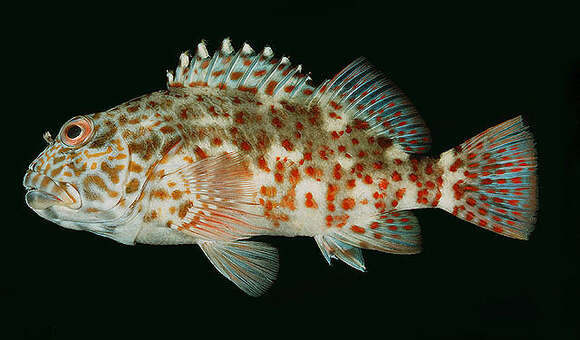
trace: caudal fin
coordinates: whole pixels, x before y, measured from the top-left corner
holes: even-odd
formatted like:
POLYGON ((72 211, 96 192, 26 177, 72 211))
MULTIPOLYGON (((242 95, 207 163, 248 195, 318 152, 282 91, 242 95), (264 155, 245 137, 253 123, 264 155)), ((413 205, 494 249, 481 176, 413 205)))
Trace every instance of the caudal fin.
POLYGON ((533 137, 523 122, 520 115, 483 132, 441 155, 439 164, 444 170, 442 177, 443 181, 442 196, 439 207, 469 222, 502 235, 519 239, 527 239, 533 230, 536 217, 537 203, 537 180, 536 173, 537 163, 533 137))

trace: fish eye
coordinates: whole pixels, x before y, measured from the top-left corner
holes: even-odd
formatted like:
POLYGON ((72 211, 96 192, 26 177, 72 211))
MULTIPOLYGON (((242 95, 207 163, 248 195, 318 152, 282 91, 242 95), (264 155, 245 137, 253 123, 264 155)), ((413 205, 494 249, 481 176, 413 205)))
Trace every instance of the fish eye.
POLYGON ((69 139, 74 139, 78 137, 82 132, 82 128, 77 125, 72 125, 67 129, 66 134, 69 139))
POLYGON ((79 147, 87 141, 92 134, 93 130, 93 126, 92 121, 85 117, 75 117, 68 122, 64 124, 59 135, 61 140, 66 146, 73 147, 79 147))

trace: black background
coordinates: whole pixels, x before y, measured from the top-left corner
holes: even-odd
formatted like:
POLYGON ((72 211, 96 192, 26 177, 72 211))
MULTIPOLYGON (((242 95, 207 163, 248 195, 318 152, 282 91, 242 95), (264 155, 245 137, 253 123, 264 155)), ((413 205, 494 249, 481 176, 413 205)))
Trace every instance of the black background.
POLYGON ((579 31, 569 8, 477 7, 353 4, 312 5, 283 2, 262 5, 246 2, 234 6, 216 1, 202 6, 198 3, 121 5, 33 6, 13 13, 22 19, 4 32, 11 47, 7 55, 15 59, 5 65, 5 81, 13 84, 6 102, 4 116, 17 121, 5 127, 5 143, 14 153, 5 168, 15 171, 7 185, 10 189, 4 245, 6 250, 2 297, 20 336, 43 338, 81 337, 89 335, 140 337, 150 335, 163 339, 176 333, 185 338, 231 333, 239 337, 262 335, 277 338, 290 333, 302 336, 344 336, 391 338, 572 338, 578 335, 578 210, 580 79, 579 31), (37 216, 25 206, 21 181, 27 166, 44 147, 43 131, 58 132, 60 125, 74 115, 101 111, 138 96, 165 87, 165 70, 175 68, 179 54, 205 38, 212 52, 228 35, 237 49, 246 40, 257 50, 269 44, 277 55, 285 55, 311 73, 315 83, 330 77, 355 58, 363 54, 408 93, 432 131, 434 155, 444 151, 491 126, 521 113, 535 135, 539 157, 540 202, 537 227, 528 242, 509 239, 479 229, 440 210, 416 211, 423 229, 423 253, 411 257, 365 251, 368 273, 360 273, 337 261, 328 267, 311 238, 268 238, 280 251, 281 265, 278 279, 267 295, 256 299, 247 297, 214 270, 197 246, 124 246, 92 234, 65 230, 37 216))

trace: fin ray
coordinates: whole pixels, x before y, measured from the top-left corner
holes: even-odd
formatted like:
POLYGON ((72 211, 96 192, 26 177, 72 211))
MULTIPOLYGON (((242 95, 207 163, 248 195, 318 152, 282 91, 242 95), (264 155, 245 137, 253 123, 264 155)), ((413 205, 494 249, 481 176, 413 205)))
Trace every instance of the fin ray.
POLYGON ((218 271, 246 293, 251 296, 256 297, 264 294, 273 283, 276 278, 279 267, 278 251, 275 248, 265 243, 252 241, 235 241, 231 242, 201 242, 200 246, 203 252, 218 271))
MULTIPOLYGON (((379 216, 369 225, 364 227, 358 226, 344 227, 340 229, 331 231, 324 235, 319 236, 316 240, 327 261, 329 256, 324 252, 329 252, 334 249, 340 248, 342 243, 356 247, 367 249, 376 250, 389 253, 404 254, 415 254, 420 252, 420 226, 415 216, 409 211, 392 211, 379 216), (328 241, 331 240, 339 247, 328 241)), ((346 261, 344 262, 356 268, 357 267, 346 261)))
POLYGON ((257 93, 289 99, 302 100, 314 93, 313 88, 308 82, 310 78, 306 75, 302 74, 300 65, 293 67, 288 58, 284 57, 279 59, 275 58, 271 48, 267 47, 258 55, 248 44, 244 44, 236 54, 231 46, 230 40, 226 38, 222 43, 222 48, 210 56, 207 50, 205 42, 199 43, 194 57, 189 60, 188 53, 184 53, 174 75, 168 72, 168 87, 190 87, 205 86, 223 88, 232 88, 253 93, 257 93))
POLYGON ((514 238, 527 239, 534 228, 537 200, 536 154, 532 135, 522 121, 522 117, 518 116, 487 130, 468 140, 457 147, 442 154, 439 163, 446 169, 443 177, 447 184, 440 205, 443 209, 475 225, 502 235, 514 238))
POLYGON ((180 165, 165 170, 165 179, 179 183, 184 187, 191 202, 185 214, 180 221, 172 223, 172 228, 203 240, 219 240, 223 241, 232 240, 258 235, 267 232, 269 224, 264 218, 260 211, 260 205, 254 201, 256 191, 252 183, 251 176, 244 161, 244 156, 240 154, 227 153, 219 156, 212 156, 198 160, 190 164, 180 165))

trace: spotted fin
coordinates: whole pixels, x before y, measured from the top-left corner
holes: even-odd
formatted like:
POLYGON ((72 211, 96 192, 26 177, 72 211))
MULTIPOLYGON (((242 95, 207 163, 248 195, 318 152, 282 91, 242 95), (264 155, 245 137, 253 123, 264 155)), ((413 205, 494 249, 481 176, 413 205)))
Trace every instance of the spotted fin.
POLYGON ((354 119, 354 128, 364 129, 369 133, 379 136, 388 138, 400 146, 405 152, 418 154, 427 152, 430 148, 431 142, 429 130, 408 98, 388 79, 365 59, 361 57, 352 62, 330 80, 324 82, 315 90, 315 95, 307 99, 308 104, 328 105, 330 109, 354 119))
POLYGON ((257 53, 246 43, 236 52, 231 44, 230 39, 225 38, 220 47, 213 55, 209 55, 205 42, 198 43, 196 52, 192 58, 189 52, 181 53, 180 62, 175 72, 168 71, 168 87, 215 87, 223 89, 231 88, 249 92, 288 99, 301 100, 312 95, 314 88, 308 84, 310 77, 301 73, 301 66, 292 66, 287 57, 275 58, 271 47, 265 47, 261 53, 257 53))
POLYGON ((234 241, 232 242, 201 242, 200 246, 204 253, 219 272, 250 296, 256 297, 262 295, 273 283, 277 275, 279 264, 278 252, 275 248, 265 243, 252 241, 234 241))
POLYGON ((533 137, 523 122, 521 115, 482 132, 459 146, 442 154, 439 163, 444 169, 443 179, 445 183, 440 207, 469 222, 502 235, 519 239, 527 239, 534 227, 537 204, 537 182, 536 173, 537 163, 533 137))
MULTIPOLYGON (((239 154, 228 153, 218 156, 205 156, 195 161, 184 162, 177 159, 171 162, 166 162, 172 166, 164 168, 164 180, 178 185, 188 201, 187 209, 181 220, 172 222, 171 228, 193 236, 198 239, 212 241, 216 240, 229 241, 265 233, 269 225, 260 212, 259 204, 254 201, 256 190, 253 186, 250 173, 243 156, 239 154)), ((187 158, 180 155, 173 156, 187 158)))
POLYGON ((391 253, 402 254, 414 254, 420 252, 420 226, 415 216, 409 211, 398 211, 384 214, 379 216, 367 226, 358 226, 354 225, 334 230, 324 235, 317 236, 316 240, 327 261, 334 255, 348 264, 359 270, 364 270, 364 263, 361 255, 353 251, 345 245, 391 253))
POLYGON ((361 249, 341 241, 329 235, 315 235, 315 240, 328 264, 330 264, 332 258, 339 259, 350 266, 361 271, 365 271, 364 260, 361 249))

